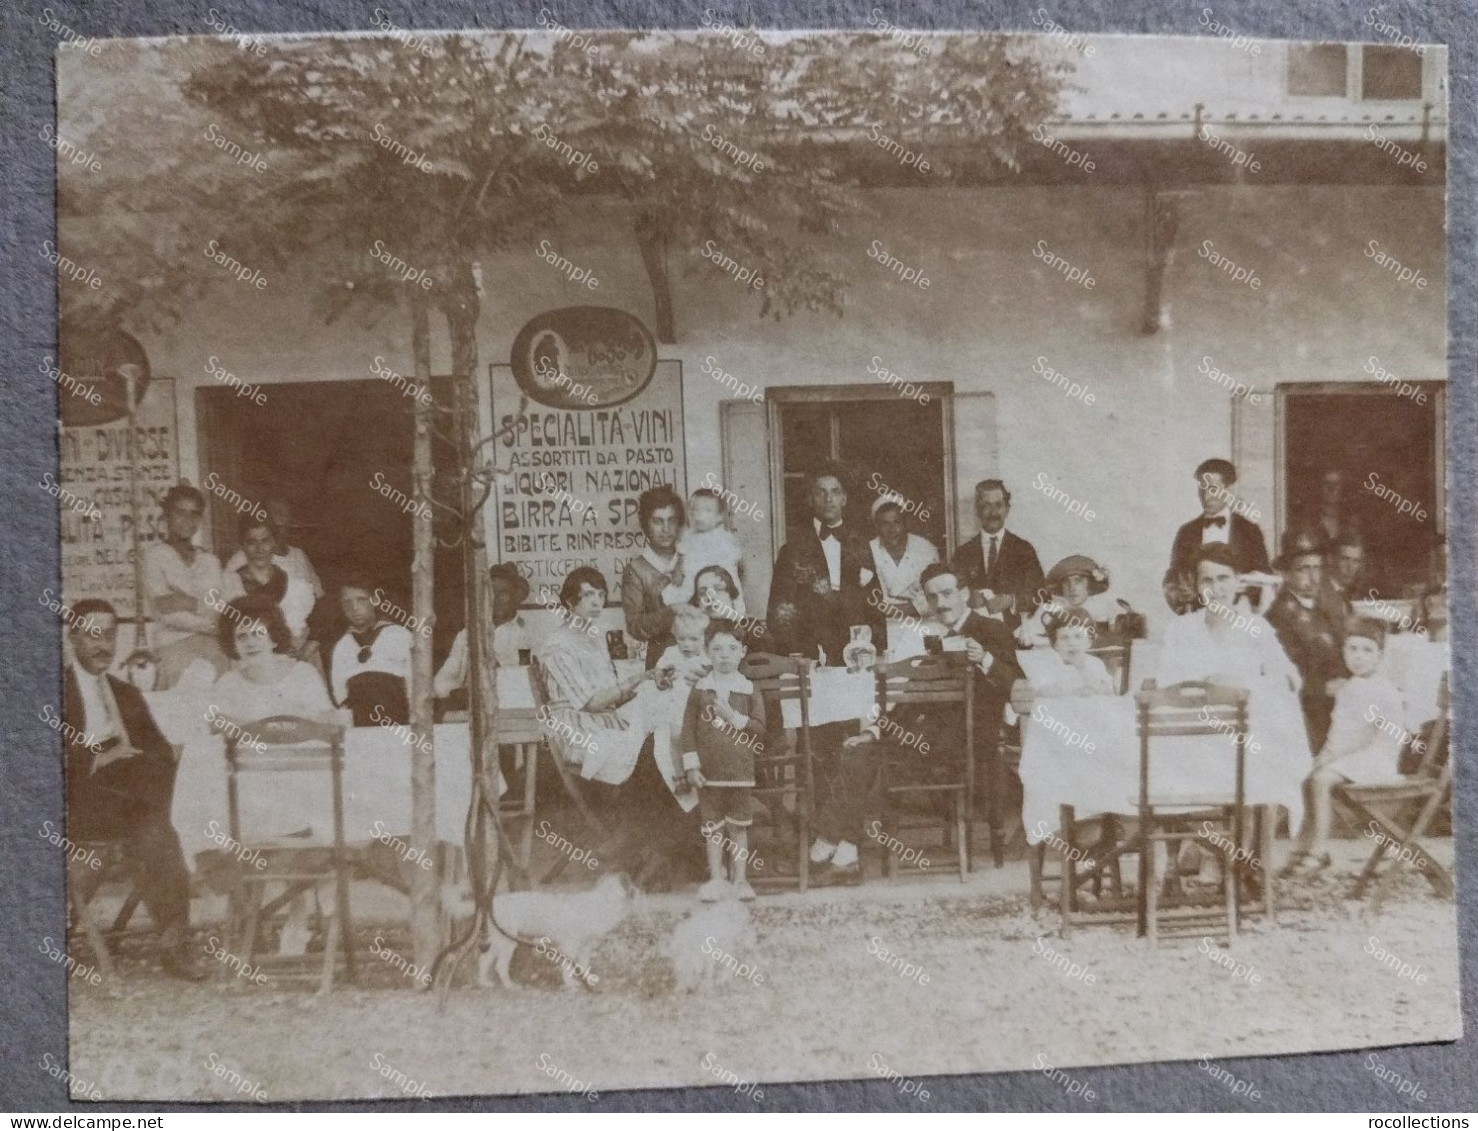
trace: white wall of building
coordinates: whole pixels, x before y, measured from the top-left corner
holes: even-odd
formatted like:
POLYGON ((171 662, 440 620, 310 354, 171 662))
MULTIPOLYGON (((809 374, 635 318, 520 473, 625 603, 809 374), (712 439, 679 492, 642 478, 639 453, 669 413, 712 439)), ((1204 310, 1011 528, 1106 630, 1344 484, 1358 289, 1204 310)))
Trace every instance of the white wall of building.
MULTIPOLYGON (((1180 235, 1166 281, 1167 326, 1152 337, 1140 333, 1146 259, 1142 193, 1114 187, 1015 188, 880 191, 823 254, 849 281, 845 313, 760 320, 757 301, 692 248, 671 253, 679 339, 658 353, 684 362, 689 483, 720 472, 719 401, 730 394, 700 369, 709 354, 738 379, 759 386, 867 383, 873 355, 909 380, 951 381, 959 391, 990 390, 996 395, 1000 470, 1016 496, 1009 526, 1035 543, 1046 567, 1067 553, 1088 552, 1108 567, 1125 597, 1159 616, 1159 584, 1175 528, 1198 510, 1190 474, 1199 459, 1231 452, 1231 397, 1196 371, 1203 357, 1262 391, 1281 383, 1369 380, 1362 368, 1371 355, 1409 382, 1445 380, 1444 200, 1440 188, 1213 187, 1183 197, 1180 235), (903 283, 867 253, 873 241, 929 278, 928 290, 903 283), (1093 522, 1071 516, 1032 487, 1039 474, 1093 509, 1093 522), (1369 240, 1429 281, 1424 289, 1400 283, 1368 254, 1369 240), (1070 398, 1032 370, 1037 358, 1094 393, 1095 403, 1070 398), (1198 252, 1207 239, 1217 253, 1254 272, 1260 286, 1236 283, 1198 252), (1092 275, 1093 288, 1069 282, 1038 256, 1042 247, 1092 275)), ((142 337, 156 373, 178 381, 183 475, 202 479, 193 389, 214 384, 207 358, 268 391, 278 382, 366 379, 377 355, 404 374, 412 371, 408 316, 391 311, 372 325, 350 316, 329 327, 310 320, 310 297, 321 283, 309 263, 296 263, 257 292, 228 279, 169 335, 142 337)), ((600 280, 596 290, 572 286, 529 245, 484 264, 486 295, 478 334, 481 364, 506 361, 512 337, 530 316, 553 307, 591 302, 624 307, 651 323, 653 304, 637 252, 619 212, 595 209, 548 237, 550 246, 600 280)), ((444 324, 436 318, 433 370, 449 369, 444 324)))

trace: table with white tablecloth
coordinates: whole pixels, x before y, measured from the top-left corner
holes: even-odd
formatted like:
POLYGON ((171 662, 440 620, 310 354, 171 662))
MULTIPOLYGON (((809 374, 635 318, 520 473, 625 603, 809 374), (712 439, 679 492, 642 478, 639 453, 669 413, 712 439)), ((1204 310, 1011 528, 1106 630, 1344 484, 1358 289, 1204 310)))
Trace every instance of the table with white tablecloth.
MULTIPOLYGON (((151 712, 169 740, 182 748, 175 783, 172 818, 188 861, 193 865, 196 853, 221 848, 229 829, 227 773, 223 738, 207 730, 199 696, 168 691, 147 694, 151 712)), ((374 726, 346 728, 342 787, 347 842, 366 843, 381 837, 397 837, 408 843, 411 824, 411 767, 413 747, 408 730, 374 726)), ((325 843, 332 837, 333 807, 329 773, 324 771, 251 771, 238 777, 243 829, 248 836, 276 836, 311 830, 304 844, 325 843)), ((460 844, 471 791, 468 726, 461 722, 434 727, 436 778, 436 839, 460 844)))
MULTIPOLYGON (((1061 805, 1071 806, 1081 815, 1137 812, 1141 750, 1132 695, 1037 698, 1022 722, 1023 821, 1028 843, 1039 843, 1058 829, 1061 805)), ((1289 808, 1291 827, 1297 829, 1303 812, 1302 784, 1312 765, 1296 698, 1289 695, 1260 710, 1255 698, 1250 710, 1244 794, 1248 805, 1281 805, 1289 808)), ((1212 735, 1204 737, 1154 738, 1151 743, 1151 792, 1162 795, 1233 794, 1236 756, 1231 735, 1212 735)))
MULTIPOLYGON (((375 726, 346 730, 342 786, 346 842, 356 844, 397 837, 408 845, 411 826, 411 766, 413 747, 390 729, 375 726)), ((325 771, 254 771, 238 775, 238 793, 244 838, 283 836, 310 829, 305 845, 331 842, 333 809, 329 773, 325 771)), ((186 741, 176 777, 172 820, 190 862, 198 852, 222 848, 221 836, 229 832, 227 772, 222 739, 205 735, 186 741)), ((460 845, 471 791, 467 726, 445 723, 434 728, 436 775, 436 839, 460 845)))

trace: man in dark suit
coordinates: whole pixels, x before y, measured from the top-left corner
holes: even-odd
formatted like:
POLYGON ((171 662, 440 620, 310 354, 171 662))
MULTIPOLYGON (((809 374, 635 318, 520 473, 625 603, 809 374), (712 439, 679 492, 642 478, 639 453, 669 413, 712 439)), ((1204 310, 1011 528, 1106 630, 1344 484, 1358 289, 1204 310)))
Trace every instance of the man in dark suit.
POLYGON ((807 529, 788 540, 777 555, 769 595, 767 626, 775 652, 818 658, 818 648, 824 650, 827 665, 841 665, 852 625, 869 625, 879 653, 886 646, 884 604, 867 539, 850 528, 843 519, 847 497, 840 470, 827 464, 811 475, 811 518, 807 529))
POLYGON ((1334 702, 1329 682, 1348 676, 1343 659, 1344 609, 1338 594, 1332 594, 1323 584, 1323 539, 1314 531, 1291 531, 1285 536, 1276 565, 1285 581, 1265 615, 1288 656, 1299 671, 1303 683, 1299 695, 1313 754, 1319 754, 1328 735, 1334 702))
POLYGON ((1180 527, 1173 542, 1170 564, 1162 583, 1167 602, 1178 615, 1199 607, 1190 573, 1195 556, 1204 544, 1225 543, 1230 548, 1238 573, 1269 572, 1269 562, 1264 536, 1256 524, 1233 510, 1234 497, 1230 489, 1236 483, 1236 469, 1230 461, 1214 458, 1203 461, 1196 469, 1195 477, 1203 514, 1180 527))
MULTIPOLYGON (((841 765, 832 794, 819 811, 816 823, 818 837, 811 847, 811 860, 819 865, 829 864, 836 879, 853 879, 860 875, 857 846, 867 818, 881 813, 886 802, 884 770, 889 761, 903 759, 911 774, 924 782, 947 766, 964 747, 964 713, 948 705, 912 705, 878 720, 843 744, 841 765)), ((969 607, 969 593, 949 567, 937 563, 924 570, 920 581, 947 652, 961 652, 974 672, 974 736, 978 778, 989 789, 988 769, 995 755, 1004 711, 1015 681, 1024 677, 1016 659, 1013 635, 1000 621, 981 615, 969 607)), ((1020 781, 1012 791, 1013 772, 1007 775, 1007 797, 1001 800, 1001 812, 1008 823, 1014 810, 1019 819, 1020 781)))
POLYGON ((205 978, 189 945, 189 876, 178 837, 169 821, 176 767, 171 747, 158 728, 141 693, 136 688, 107 674, 117 650, 117 616, 109 602, 84 598, 66 612, 72 656, 64 673, 63 718, 59 727, 64 739, 69 837, 72 841, 105 840, 121 842, 140 897, 159 928, 162 965, 167 973, 193 982, 205 978))
POLYGON ((1005 528, 1012 496, 999 479, 986 479, 975 486, 975 509, 980 528, 979 535, 958 547, 952 563, 954 573, 966 590, 976 594, 988 589, 983 606, 988 613, 1000 614, 1007 628, 1014 631, 1024 617, 1046 598, 1040 594, 1045 576, 1033 545, 1005 528))

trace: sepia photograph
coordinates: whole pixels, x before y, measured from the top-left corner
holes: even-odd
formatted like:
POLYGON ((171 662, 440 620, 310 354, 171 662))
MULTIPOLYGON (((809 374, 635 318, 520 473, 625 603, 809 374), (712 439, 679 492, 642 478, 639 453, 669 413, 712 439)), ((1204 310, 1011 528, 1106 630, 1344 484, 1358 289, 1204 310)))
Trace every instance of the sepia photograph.
POLYGON ((944 1076, 1032 1072, 1046 1104, 1087 1111, 1120 1107, 1095 1068, 1178 1061, 1197 1104, 1230 1111, 1280 1106, 1256 1056, 1357 1049, 1391 1110, 1460 1110, 1450 1081, 1413 1075, 1397 1048, 1461 1037, 1448 600, 1447 52, 1374 7, 1357 43, 1260 39, 1210 7, 1191 36, 1085 34, 1039 6, 1013 31, 918 31, 876 9, 854 30, 759 30, 736 9, 706 10, 693 30, 592 30, 549 6, 524 30, 425 30, 377 6, 360 32, 261 34, 223 6, 204 35, 96 39, 37 15, 55 48, 56 240, 38 249, 57 274, 56 352, 25 360, 57 389, 57 462, 40 484, 60 513, 61 588, 36 595, 63 631, 55 699, 34 705, 64 767, 65 825, 27 819, 66 861, 66 937, 34 939, 36 968, 66 967, 69 1040, 41 1068, 78 1100, 239 1104, 557 1093, 589 1104, 625 1089, 711 1087, 760 1112, 778 1084, 882 1081, 896 1110, 934 1111, 944 1076))

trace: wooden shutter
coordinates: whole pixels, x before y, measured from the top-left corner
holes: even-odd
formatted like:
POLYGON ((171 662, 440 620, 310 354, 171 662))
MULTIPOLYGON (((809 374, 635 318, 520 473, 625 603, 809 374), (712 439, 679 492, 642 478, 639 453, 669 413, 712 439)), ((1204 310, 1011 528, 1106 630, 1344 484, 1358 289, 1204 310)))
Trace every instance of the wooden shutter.
POLYGON ((947 532, 949 558, 953 555, 961 539, 969 537, 977 528, 974 512, 974 486, 978 481, 999 476, 999 448, 997 434, 995 397, 993 392, 956 392, 947 402, 946 441, 952 447, 945 462, 951 473, 945 485, 947 493, 953 492, 952 527, 947 532))
POLYGON ((1247 396, 1232 398, 1231 458, 1237 469, 1236 496, 1251 505, 1241 511, 1260 526, 1267 538, 1270 558, 1277 555, 1279 541, 1287 523, 1283 485, 1284 441, 1279 426, 1275 392, 1260 388, 1247 396))
POLYGON ((775 549, 773 531, 775 501, 772 496, 767 406, 744 399, 720 401, 721 447, 721 473, 724 487, 744 500, 751 500, 763 513, 763 519, 751 514, 735 515, 733 521, 742 548, 745 573, 743 589, 747 615, 763 619, 767 603, 775 549))

